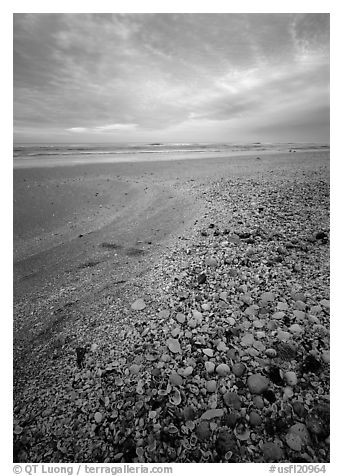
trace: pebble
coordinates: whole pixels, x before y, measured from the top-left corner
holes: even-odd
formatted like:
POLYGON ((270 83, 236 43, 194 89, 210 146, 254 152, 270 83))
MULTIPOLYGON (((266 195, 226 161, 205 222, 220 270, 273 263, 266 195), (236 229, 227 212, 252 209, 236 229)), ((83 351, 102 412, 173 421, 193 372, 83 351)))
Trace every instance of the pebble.
POLYGON ((232 317, 229 317, 227 320, 227 321, 230 326, 234 326, 236 324, 236 320, 232 317))
POLYGON ((299 300, 297 300, 294 305, 294 309, 300 310, 301 311, 305 311, 306 309, 306 305, 303 301, 299 300))
POLYGON ((249 348, 247 352, 251 357, 257 357, 259 353, 259 351, 254 348, 249 348))
POLYGON ((318 305, 316 305, 311 307, 309 313, 314 315, 315 317, 318 313, 319 315, 322 311, 322 307, 318 305))
POLYGON ((284 312, 280 311, 275 313, 272 315, 272 318, 278 320, 282 320, 284 318, 285 314, 284 312))
POLYGON ((168 319, 170 314, 170 311, 165 309, 163 310, 162 310, 158 313, 158 317, 162 319, 168 319))
POLYGON ((254 374, 250 376, 249 377, 247 381, 248 387, 251 393, 255 394, 259 394, 263 393, 267 389, 269 385, 269 381, 267 377, 260 375, 262 374, 254 374))
POLYGON ((183 379, 178 373, 174 372, 172 372, 169 377, 169 382, 174 386, 181 386, 183 383, 183 379))
POLYGON ((255 335, 256 338, 258 339, 262 339, 266 337, 266 333, 263 331, 257 331, 255 335))
POLYGON ((217 388, 217 382, 214 380, 210 380, 206 382, 206 388, 208 392, 212 393, 216 392, 217 388))
POLYGON ((196 320, 197 319, 192 318, 194 319, 189 319, 188 321, 188 325, 191 329, 195 329, 197 327, 198 323, 196 320))
POLYGON ((226 345, 223 341, 220 341, 217 345, 217 350, 223 352, 224 350, 224 352, 228 350, 227 346, 226 345))
POLYGON ((224 301, 226 301, 228 296, 228 292, 224 291, 225 292, 221 292, 219 295, 220 299, 224 301))
POLYGON ((287 342, 290 339, 291 335, 289 332, 281 330, 279 330, 277 336, 278 339, 283 342, 287 342))
POLYGON ((326 299, 324 299, 320 301, 320 305, 325 308, 328 309, 330 309, 330 301, 326 299))
POLYGON ((212 373, 215 371, 215 364, 213 362, 207 361, 205 363, 205 368, 207 372, 211 374, 212 373))
POLYGON ((310 443, 310 436, 308 431, 306 427, 303 423, 297 423, 291 427, 288 431, 286 435, 286 442, 289 447, 295 451, 301 451, 302 447, 310 443))
POLYGON ((237 410, 240 410, 241 406, 241 400, 238 394, 234 392, 226 392, 223 396, 223 400, 225 404, 227 407, 231 407, 237 410))
POLYGON ((166 342, 168 349, 173 353, 181 353, 181 349, 180 344, 178 340, 170 337, 166 342))
POLYGON ((239 363, 235 363, 232 367, 232 371, 236 377, 241 377, 244 373, 246 369, 246 365, 240 362, 239 363))
POLYGON ((304 301, 302 302, 306 301, 306 297, 304 293, 298 292, 292 292, 291 294, 291 298, 295 301, 304 301))
POLYGON ((134 374, 138 374, 140 370, 141 366, 136 364, 132 364, 129 368, 130 373, 136 375, 134 374))
POLYGON ((196 310, 194 310, 192 314, 193 314, 193 318, 199 323, 203 322, 202 321, 202 313, 196 310))
POLYGON ((296 320, 301 322, 302 321, 305 319, 306 315, 306 313, 302 311, 298 310, 294 310, 293 313, 294 316, 296 320))
POLYGON ((284 389, 283 397, 285 401, 286 400, 293 397, 294 393, 292 387, 290 386, 286 386, 284 389))
POLYGON ((219 364, 216 368, 216 372, 219 376, 223 377, 227 376, 230 372, 230 368, 227 364, 221 363, 223 364, 219 364))
POLYGON ((254 348, 260 352, 264 352, 265 350, 265 346, 262 342, 258 341, 255 341, 253 345, 254 348))
POLYGON ((304 330, 300 325, 295 323, 296 324, 292 324, 289 328, 289 331, 296 335, 299 335, 303 333, 304 331, 304 330))
POLYGON ((183 372, 183 376, 185 377, 189 377, 193 372, 193 367, 191 366, 189 366, 185 368, 183 372))
POLYGON ((253 334, 249 333, 247 334, 245 334, 241 340, 241 343, 242 345, 247 347, 252 345, 254 341, 254 337, 253 334))
POLYGON ((140 298, 136 300, 131 306, 132 309, 135 310, 139 311, 144 309, 146 307, 146 303, 145 303, 144 299, 140 298))
POLYGON ((252 318, 258 314, 259 308, 258 306, 254 305, 250 306, 244 311, 245 316, 246 315, 252 318))
POLYGON ((205 259, 205 265, 210 267, 213 268, 217 267, 218 263, 216 259, 212 257, 205 259))
POLYGON ((262 449, 265 461, 268 462, 276 462, 283 458, 283 452, 281 448, 275 443, 271 442, 267 442, 262 445, 262 449))
POLYGON ((226 354, 228 358, 232 360, 236 360, 237 356, 237 351, 234 349, 229 349, 226 354))
POLYGON ((213 350, 209 348, 205 348, 207 349, 203 349, 203 353, 207 356, 209 357, 213 357, 213 350))
POLYGON ((94 419, 96 422, 96 423, 100 424, 102 421, 103 417, 101 413, 100 412, 96 412, 94 415, 94 419))
POLYGON ((249 415, 249 422, 251 426, 257 426, 261 425, 262 421, 262 419, 260 415, 256 412, 255 411, 251 411, 249 415))
POLYGON ((172 329, 171 334, 173 337, 177 337, 180 333, 181 331, 180 327, 176 327, 172 329))
POLYGON ((254 395, 253 402, 254 406, 259 409, 263 409, 264 407, 264 402, 262 397, 258 395, 256 395, 255 397, 254 395))
POLYGON ((313 315, 309 315, 308 318, 308 322, 316 324, 320 324, 320 321, 318 317, 313 315))
POLYGON ((258 319, 257 319, 253 321, 253 326, 256 328, 261 328, 265 325, 265 321, 258 319))
POLYGON ((194 408, 190 406, 186 406, 183 410, 183 415, 186 421, 191 421, 195 419, 195 413, 194 408))
POLYGON ((268 330, 274 331, 275 330, 278 328, 278 324, 274 321, 276 320, 271 320, 267 322, 267 326, 266 326, 268 330))
POLYGON ((322 359, 324 363, 329 363, 330 361, 330 351, 323 351, 321 355, 322 359))
POLYGON ((177 313, 176 318, 177 321, 181 324, 183 324, 185 322, 186 318, 184 314, 182 313, 177 313))
POLYGON ((263 294, 262 292, 261 298, 260 296, 261 301, 266 302, 273 302, 275 300, 275 296, 274 293, 270 292, 264 292, 263 294))
POLYGON ((288 308, 289 307, 287 303, 283 302, 278 302, 277 307, 278 310, 281 311, 286 311, 288 308))

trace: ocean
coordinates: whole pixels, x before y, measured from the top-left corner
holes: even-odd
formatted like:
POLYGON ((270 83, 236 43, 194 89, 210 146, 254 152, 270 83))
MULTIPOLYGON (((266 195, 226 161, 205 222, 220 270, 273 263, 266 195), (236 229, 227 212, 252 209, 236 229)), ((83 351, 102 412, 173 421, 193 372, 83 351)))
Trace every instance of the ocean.
POLYGON ((252 143, 159 143, 154 143, 50 143, 29 143, 13 144, 14 167, 37 167, 67 165, 74 165, 82 163, 98 163, 110 162, 117 163, 121 162, 156 161, 188 159, 206 157, 213 157, 269 153, 311 150, 329 150, 329 144, 301 143, 262 143, 258 142, 252 143))

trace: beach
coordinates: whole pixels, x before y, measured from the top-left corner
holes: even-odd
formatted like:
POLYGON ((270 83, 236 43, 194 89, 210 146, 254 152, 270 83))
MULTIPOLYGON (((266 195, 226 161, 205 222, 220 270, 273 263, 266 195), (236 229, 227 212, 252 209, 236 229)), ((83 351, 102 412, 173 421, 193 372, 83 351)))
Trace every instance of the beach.
POLYGON ((294 153, 273 151, 234 155, 194 153, 190 161, 177 154, 172 160, 100 161, 53 162, 44 168, 38 160, 14 169, 14 362, 15 462, 245 462, 289 461, 328 462, 329 455, 327 420, 329 373, 329 152, 324 150, 301 150, 294 153), (256 389, 251 382, 254 378, 264 389, 256 389), (272 423, 278 414, 279 427, 272 423))

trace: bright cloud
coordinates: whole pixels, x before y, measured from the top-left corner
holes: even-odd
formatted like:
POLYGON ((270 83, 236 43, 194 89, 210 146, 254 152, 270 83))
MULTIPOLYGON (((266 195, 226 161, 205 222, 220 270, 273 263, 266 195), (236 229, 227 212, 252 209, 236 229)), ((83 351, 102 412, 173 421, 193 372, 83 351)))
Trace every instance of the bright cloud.
POLYGON ((134 130, 137 126, 137 124, 110 124, 108 125, 98 126, 94 129, 97 131, 103 132, 108 131, 130 131, 134 130))
POLYGON ((279 139, 328 141, 329 75, 329 16, 325 14, 30 14, 15 14, 14 27, 14 105, 15 141, 37 140, 51 136, 51 140, 72 140, 73 135, 78 134, 86 141, 147 140, 195 140, 275 140, 279 139))

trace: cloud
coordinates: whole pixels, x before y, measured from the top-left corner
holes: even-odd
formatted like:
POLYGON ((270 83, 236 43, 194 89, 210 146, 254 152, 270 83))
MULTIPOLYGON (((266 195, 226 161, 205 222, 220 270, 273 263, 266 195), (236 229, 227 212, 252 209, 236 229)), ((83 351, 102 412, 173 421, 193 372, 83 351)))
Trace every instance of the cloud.
MULTIPOLYGON (((116 138, 130 136, 150 139, 163 132, 187 130, 190 135, 197 135, 196 122, 208 120, 213 136, 217 137, 213 124, 217 121, 229 121, 236 124, 253 119, 267 122, 276 110, 290 118, 297 116, 299 107, 313 111, 312 104, 329 104, 328 92, 329 78, 329 16, 325 14, 47 14, 14 14, 14 120, 17 131, 27 130, 26 139, 36 129, 35 140, 40 132, 46 136, 50 130, 54 137, 78 132, 90 138, 103 134, 104 140, 114 132, 116 138)), ((22 132, 16 132, 16 138, 20 140, 22 132)))
POLYGON ((73 128, 68 128, 67 131, 78 133, 86 132, 87 130, 87 128, 81 127, 71 127, 73 128))
POLYGON ((117 131, 131 131, 137 128, 137 124, 110 124, 108 125, 97 126, 94 130, 97 131, 104 132, 108 131, 110 132, 117 131))

